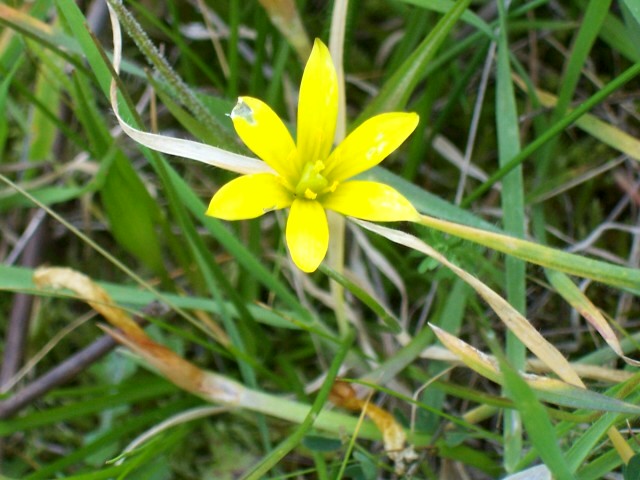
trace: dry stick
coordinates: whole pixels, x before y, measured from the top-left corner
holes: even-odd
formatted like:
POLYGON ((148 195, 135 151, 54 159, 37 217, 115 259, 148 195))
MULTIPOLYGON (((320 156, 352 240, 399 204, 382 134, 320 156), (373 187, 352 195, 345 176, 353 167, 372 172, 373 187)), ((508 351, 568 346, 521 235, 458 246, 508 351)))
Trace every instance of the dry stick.
MULTIPOLYGON (((20 368, 24 355, 33 301, 33 297, 27 294, 17 293, 14 298, 7 328, 5 349, 0 374, 0 392, 20 368)), ((44 219, 33 232, 22 255, 22 265, 26 267, 34 267, 40 263, 47 239, 46 228, 46 220, 44 219)))
POLYGON ((113 349, 118 343, 107 335, 104 335, 84 349, 69 358, 19 391, 15 395, 0 403, 0 420, 6 419, 14 415, 20 410, 32 402, 36 399, 41 397, 54 388, 66 382, 74 377, 90 365, 101 358, 113 349))
MULTIPOLYGON (((31 314, 33 299, 31 295, 19 293, 14 296, 14 300, 7 328, 5 349, 0 370, 0 393, 3 388, 20 369, 24 355, 31 314)), ((26 246, 22 256, 22 266, 29 267, 35 267, 41 263, 48 235, 46 227, 47 220, 46 217, 34 231, 26 246)), ((94 0, 87 15, 89 26, 94 31, 101 30, 106 23, 107 14, 106 5, 103 0, 94 0)), ((54 158, 59 157, 63 152, 67 138, 58 132, 54 141, 53 150, 54 158)), ((61 118, 69 117, 70 111, 63 102, 61 106, 61 118)))
MULTIPOLYGON (((6 400, 0 402, 0 420, 7 419, 35 400, 41 397, 54 388, 67 382, 114 349, 119 343, 108 335, 103 335, 85 348, 68 358, 63 362, 35 380, 6 400)), ((159 316, 169 312, 165 306, 155 301, 142 308, 142 314, 147 315, 159 316)), ((139 323, 144 323, 143 317, 135 316, 134 320, 139 323)))
MULTIPOLYGON (((33 300, 32 296, 18 293, 14 297, 14 301, 7 328, 5 348, 0 371, 0 390, 19 371, 24 355, 33 300)), ((47 218, 45 218, 25 248, 23 256, 23 265, 33 267, 41 262, 40 258, 47 240, 46 229, 47 218)), ((89 26, 94 32, 100 30, 105 26, 106 12, 102 0, 94 0, 87 15, 89 26)), ((1 407, 14 405, 6 416, 0 416, 0 419, 10 416, 19 410, 27 403, 41 395, 57 384, 41 391, 21 392, 15 397, 23 397, 22 403, 13 397, 0 404, 1 407)), ((64 149, 66 137, 58 131, 53 146, 54 158, 58 158, 64 149)), ((61 105, 61 116, 63 120, 70 112, 63 101, 61 105)), ((2 473, 1 467, 4 448, 2 439, 0 439, 0 478, 2 473)), ((68 363, 64 362, 60 367, 68 363)))
MULTIPOLYGON (((6 345, 0 370, 0 393, 4 393, 6 386, 21 367, 25 351, 33 304, 33 296, 18 292, 14 297, 7 327, 6 340, 6 345)), ((45 247, 49 238, 47 226, 48 220, 46 215, 30 233, 23 252, 21 265, 28 268, 32 268, 42 263, 45 247)), ((58 134, 53 145, 54 156, 59 156, 64 148, 65 138, 58 134)), ((62 104, 61 109, 61 118, 68 117, 69 110, 62 104)), ((27 230, 38 214, 39 210, 34 209, 27 230)))

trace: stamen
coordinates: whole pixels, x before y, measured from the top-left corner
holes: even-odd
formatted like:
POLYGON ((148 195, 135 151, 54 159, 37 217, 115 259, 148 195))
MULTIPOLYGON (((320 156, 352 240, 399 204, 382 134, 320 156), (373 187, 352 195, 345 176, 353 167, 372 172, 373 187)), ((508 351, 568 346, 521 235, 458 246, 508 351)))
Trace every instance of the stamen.
POLYGON ((322 161, 318 160, 314 162, 307 162, 304 166, 299 180, 295 190, 296 195, 312 200, 316 199, 319 194, 324 193, 329 181, 320 173, 325 169, 325 165, 322 161))

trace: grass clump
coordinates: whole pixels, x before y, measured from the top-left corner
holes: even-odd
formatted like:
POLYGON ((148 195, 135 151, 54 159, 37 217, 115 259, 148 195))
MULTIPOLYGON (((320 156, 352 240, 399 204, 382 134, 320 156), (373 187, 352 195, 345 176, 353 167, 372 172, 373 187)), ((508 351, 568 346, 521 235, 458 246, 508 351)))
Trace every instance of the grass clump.
MULTIPOLYGON (((187 478, 523 478, 635 478, 637 445, 632 432, 638 409, 637 296, 640 291, 637 78, 640 73, 640 12, 632 0, 548 2, 395 1, 318 3, 293 1, 230 2, 87 2, 15 1, 0 5, 0 186, 0 339, 0 474, 7 478, 187 478), (256 159, 235 132, 232 111, 239 95, 261 99, 275 111, 296 139, 298 90, 316 37, 327 43, 337 72, 336 145, 368 119, 385 112, 416 112, 420 118, 416 131, 382 165, 359 173, 357 180, 385 184, 411 203, 397 223, 376 223, 390 203, 359 206, 360 220, 329 214, 328 256, 316 272, 302 273, 291 259, 285 209, 237 223, 205 216, 206 205, 217 191, 241 174, 269 174, 273 164, 256 159)), ((319 206, 330 193, 319 165, 316 174, 297 172, 319 206)), ((314 243, 320 229, 303 239, 314 243)))

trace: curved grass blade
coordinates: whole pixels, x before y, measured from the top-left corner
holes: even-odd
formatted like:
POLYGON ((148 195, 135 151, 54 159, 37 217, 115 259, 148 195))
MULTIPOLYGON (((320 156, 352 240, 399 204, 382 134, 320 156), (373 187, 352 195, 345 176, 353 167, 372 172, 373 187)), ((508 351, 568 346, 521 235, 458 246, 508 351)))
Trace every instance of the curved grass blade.
POLYGON ((470 4, 472 0, 458 0, 453 6, 442 18, 429 34, 389 79, 382 88, 378 94, 360 115, 352 127, 356 126, 364 120, 378 113, 404 109, 415 87, 422 78, 426 66, 431 60, 461 16, 470 4))
POLYGON ((395 334, 399 333, 401 329, 399 320, 372 296, 362 288, 342 274, 329 267, 323 263, 319 268, 321 272, 344 287, 357 298, 370 308, 385 325, 389 331, 395 334))
POLYGON ((329 395, 339 372, 339 369, 343 363, 347 355, 355 337, 355 331, 352 329, 342 341, 328 370, 322 385, 308 413, 296 430, 277 446, 273 450, 269 455, 262 459, 260 463, 254 466, 250 472, 242 478, 246 480, 257 480, 261 478, 273 467, 292 450, 301 443, 306 433, 312 428, 317 417, 324 406, 327 402, 329 395))
POLYGON ((547 277, 552 285, 561 296, 588 321, 591 326, 595 329, 615 353, 627 363, 635 367, 640 366, 640 362, 632 359, 624 355, 619 341, 615 333, 603 315, 600 311, 567 276, 559 272, 551 271, 546 271, 547 277))
POLYGON ((544 145, 585 114, 608 97, 614 92, 628 82, 640 74, 640 63, 636 63, 612 80, 590 97, 584 101, 577 107, 552 125, 542 134, 522 149, 519 154, 512 158, 507 163, 494 173, 480 186, 465 198, 462 204, 463 207, 468 206, 477 199, 512 170, 523 162, 544 145))
POLYGON ((620 266, 578 255, 513 237, 466 226, 428 216, 422 214, 420 224, 454 235, 537 265, 594 280, 610 285, 624 288, 636 293, 640 293, 640 270, 620 266))
MULTIPOLYGON (((528 385, 540 399, 561 406, 598 411, 622 413, 632 415, 640 414, 640 406, 572 385, 557 379, 538 376, 536 375, 519 373, 520 380, 528 385)), ((433 325, 430 325, 439 340, 467 366, 481 375, 501 385, 505 385, 507 381, 501 368, 503 364, 456 337, 433 325)))
POLYGON ((500 360, 500 370, 503 376, 507 394, 514 402, 521 417, 531 443, 555 478, 559 480, 573 480, 574 476, 569 467, 566 459, 558 444, 556 432, 545 409, 535 396, 531 388, 520 376, 514 367, 509 364, 506 358, 494 348, 495 352, 500 360))

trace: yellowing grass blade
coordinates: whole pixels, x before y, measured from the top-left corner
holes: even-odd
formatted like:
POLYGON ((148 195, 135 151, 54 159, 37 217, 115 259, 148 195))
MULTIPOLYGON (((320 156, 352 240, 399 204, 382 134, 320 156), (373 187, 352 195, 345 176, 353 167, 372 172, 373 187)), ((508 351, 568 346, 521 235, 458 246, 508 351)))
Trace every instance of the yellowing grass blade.
MULTIPOLYGON (((563 380, 572 385, 584 387, 584 384, 561 353, 552 345, 521 315, 516 311, 502 298, 477 279, 460 268, 450 263, 445 257, 417 238, 406 233, 366 222, 354 220, 357 224, 394 242, 421 252, 433 258, 450 269, 472 287, 480 295, 485 299, 509 329, 544 363, 563 380)), ((618 453, 625 463, 635 454, 618 431, 612 427, 607 433, 618 453)), ((455 225, 450 222, 441 221, 448 224, 455 225)))
POLYGON ((142 329, 137 325, 125 311, 115 305, 108 293, 85 275, 81 273, 68 268, 54 267, 43 267, 36 269, 33 275, 34 284, 40 288, 67 289, 75 293, 97 311, 114 326, 131 336, 141 337, 146 335, 142 329))
POLYGON ((444 256, 416 237, 406 233, 366 222, 353 220, 366 229, 376 233, 396 243, 401 244, 430 256, 451 270, 474 289, 491 307, 510 330, 543 362, 563 380, 574 385, 582 385, 581 380, 561 353, 551 344, 516 310, 503 298, 479 280, 462 269, 448 261, 444 256))
POLYGON ((418 223, 427 227, 459 237, 540 266, 570 274, 587 278, 610 285, 629 289, 637 293, 640 289, 640 270, 621 266, 556 249, 530 241, 445 220, 426 215, 421 215, 418 223))
MULTIPOLYGON (((575 125, 587 133, 601 141, 616 150, 623 153, 636 160, 640 160, 640 140, 639 140, 616 127, 599 119, 595 116, 591 114, 586 114, 576 120, 575 125)), ((550 93, 536 88, 535 93, 541 104, 545 107, 549 108, 554 107, 557 103, 557 97, 550 93)), ((514 81, 521 89, 526 90, 526 86, 524 82, 521 78, 514 76, 514 81)))
POLYGON ((569 277, 559 272, 548 271, 547 276, 551 283, 559 294, 575 309, 579 312, 600 335, 617 355, 630 365, 635 366, 640 366, 640 362, 625 356, 620 343, 615 333, 601 312, 582 292, 572 281, 569 277))
MULTIPOLYGON (((302 422, 309 413, 310 406, 293 400, 247 388, 242 384, 222 375, 202 369, 178 355, 168 348, 155 342, 121 309, 114 305, 108 294, 87 276, 70 268, 40 268, 34 272, 33 281, 40 288, 64 288, 72 291, 99 312, 116 329, 104 326, 102 328, 119 342, 133 351, 147 364, 163 376, 181 388, 211 402, 218 402, 229 406, 249 409, 296 423, 302 422)), ((359 425, 356 418, 337 412, 321 411, 313 425, 317 428, 329 431, 354 433, 363 438, 377 439, 380 435, 376 428, 368 422, 359 425)))
MULTIPOLYGON (((566 383, 557 379, 528 374, 520 373, 521 377, 530 387, 534 389, 541 400, 558 405, 575 408, 581 408, 604 411, 611 411, 630 414, 635 414, 640 411, 640 407, 635 405, 566 383)), ((434 325, 429 325, 443 345, 458 357, 466 365, 481 375, 499 384, 504 384, 504 378, 496 360, 472 346, 434 325)))

